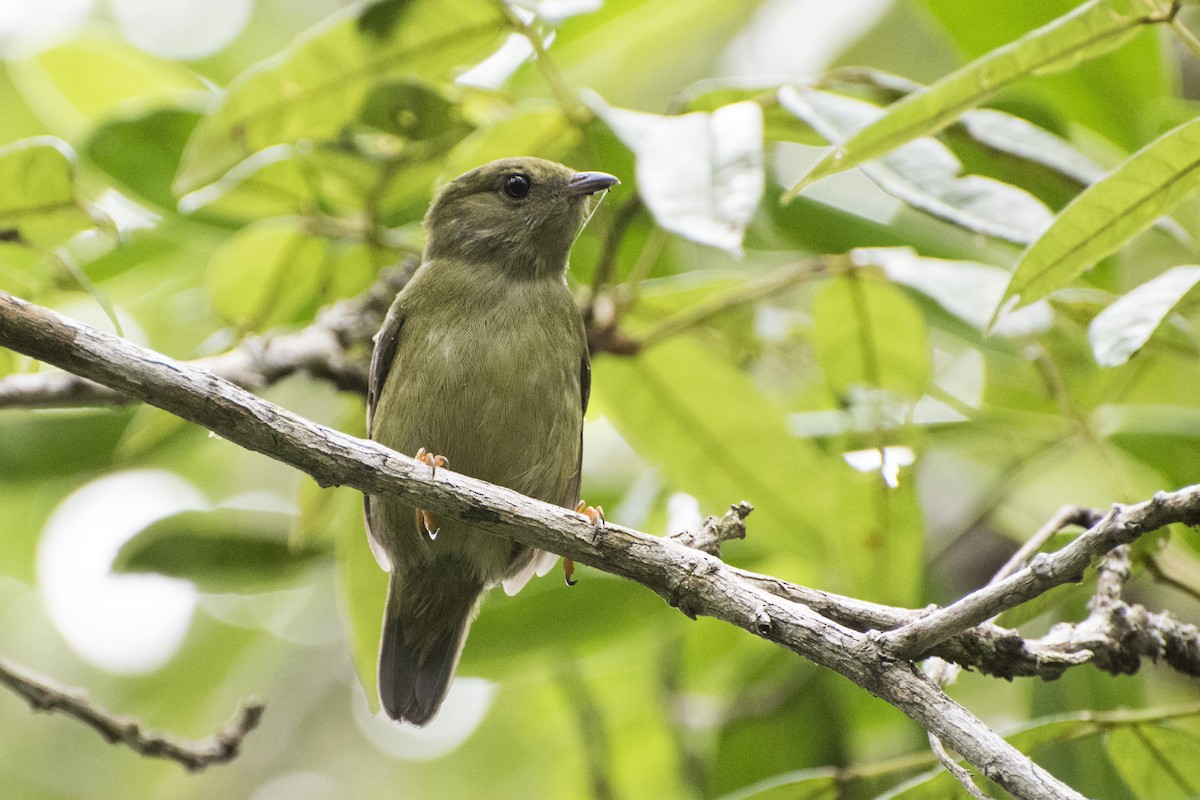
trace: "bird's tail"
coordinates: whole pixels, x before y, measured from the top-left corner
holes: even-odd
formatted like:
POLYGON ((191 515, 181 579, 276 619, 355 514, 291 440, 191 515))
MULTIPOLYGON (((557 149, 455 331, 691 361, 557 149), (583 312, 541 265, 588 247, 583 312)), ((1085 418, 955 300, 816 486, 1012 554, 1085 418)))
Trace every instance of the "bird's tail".
POLYGON ((402 578, 393 570, 390 581, 379 656, 378 685, 382 706, 390 718, 420 726, 427 724, 437 713, 449 689, 482 589, 462 582, 432 582, 419 580, 419 573, 410 573, 402 578))

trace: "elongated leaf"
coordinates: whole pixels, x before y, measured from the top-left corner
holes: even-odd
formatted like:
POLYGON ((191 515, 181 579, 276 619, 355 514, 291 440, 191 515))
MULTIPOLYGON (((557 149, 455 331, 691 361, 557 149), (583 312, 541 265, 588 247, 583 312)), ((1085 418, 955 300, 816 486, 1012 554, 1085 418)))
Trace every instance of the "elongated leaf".
MULTIPOLYGON (((1024 190, 983 176, 961 176, 962 165, 950 150, 931 137, 907 143, 876 161, 863 166, 863 172, 884 190, 914 207, 972 232, 988 234, 1020 244, 1029 244, 1050 225, 1053 215, 1043 203, 1024 190)), ((884 113, 871 104, 850 98, 818 91, 785 86, 778 93, 780 103, 832 142, 839 142, 851 131, 884 113)))
MULTIPOLYGON (((1175 70, 1169 66, 1176 57, 1169 46, 1171 37, 1144 25, 1143 30, 1117 49, 1058 72, 1021 81, 1016 91, 1004 93, 1020 103, 1032 102, 1043 108, 1053 108, 1056 119, 1073 121, 1130 151, 1146 141, 1146 116, 1129 113, 1129 109, 1156 105, 1162 97, 1175 94, 1175 70)), ((1027 34, 1032 28, 1044 25, 1080 6, 1084 0, 1018 0, 989 4, 981 21, 979 5, 958 0, 919 0, 918 4, 932 16, 952 40, 955 51, 963 54, 964 61, 972 61, 1027 34)), ((1170 4, 1162 1, 1158 7, 1165 10, 1170 4)))
POLYGON ((801 554, 810 571, 792 577, 797 580, 815 579, 836 545, 830 539, 844 535, 840 527, 823 524, 821 514, 834 503, 835 482, 814 442, 790 436, 782 411, 767 399, 749 376, 720 357, 720 352, 689 334, 671 338, 632 358, 601 358, 593 363, 592 412, 605 415, 645 460, 657 467, 675 488, 696 495, 704 509, 726 507, 731 496, 747 499, 756 506, 755 541, 746 543, 741 552, 760 545, 773 553, 801 554))
POLYGON ((964 131, 976 141, 993 150, 1044 166, 1082 185, 1088 185, 1102 178, 1106 172, 1102 167, 1065 140, 1022 118, 993 109, 974 109, 963 114, 960 121, 964 131))
POLYGON ((288 545, 288 534, 294 515, 284 513, 223 508, 207 511, 184 511, 157 521, 129 540, 118 553, 113 567, 116 572, 150 572, 191 580, 204 592, 259 591, 273 588, 293 577, 314 559, 325 554, 327 548, 317 543, 309 543, 302 547, 288 545))
MULTIPOLYGON (((1040 748, 1074 742, 1098 735, 1106 730, 1108 725, 1092 719, 1097 715, 1087 713, 1060 715, 1033 720, 1019 730, 1005 735, 1006 740, 1022 752, 1035 757, 1040 748)), ((878 796, 875 800, 942 800, 967 796, 954 777, 943 768, 939 766, 902 784, 891 791, 878 796)))
POLYGON ((1062 211, 1049 230, 1025 252, 1014 273, 1002 300, 1001 309, 1012 298, 1018 298, 1017 307, 1033 302, 1066 284, 1118 249, 1200 188, 1200 119, 1195 119, 1168 132, 1137 152, 1106 177, 1085 190, 1062 211))
MULTIPOLYGON (((918 256, 911 248, 861 248, 851 252, 851 257, 857 266, 877 266, 892 280, 924 294, 950 313, 980 331, 986 331, 993 311, 1009 279, 1009 273, 1001 268, 976 262, 947 260, 918 256)), ((1053 313, 1047 301, 1041 301, 1007 315, 994 326, 991 334, 999 336, 1026 336, 1045 331, 1053 323, 1053 313)))
POLYGON ((0 241, 45 248, 57 247, 76 234, 95 226, 95 222, 77 196, 75 182, 74 153, 64 141, 50 137, 34 137, 0 148, 0 241))
MULTIPOLYGON (((1105 174, 1104 169, 1068 141, 1025 119, 1006 112, 992 109, 974 109, 962 113, 957 126, 969 139, 995 152, 1037 164, 1054 171, 1081 185, 1090 184, 1105 174)), ((856 96, 866 89, 873 95, 867 99, 880 104, 889 103, 925 89, 924 85, 904 77, 880 70, 862 67, 847 67, 828 72, 813 88, 856 96)))
POLYGON ((801 770, 771 777, 721 796, 718 800, 798 800, 825 800, 836 797, 839 791, 836 769, 830 767, 801 770))
POLYGON ((635 154, 638 191, 660 226, 694 241, 723 249, 740 256, 744 231, 757 208, 765 186, 762 134, 763 126, 761 106, 751 102, 739 102, 708 113, 697 112, 680 116, 663 116, 610 107, 596 95, 591 95, 590 105, 621 140, 635 154))
POLYGON ((893 391, 919 398, 928 384, 930 372, 930 355, 924 319, 905 295, 883 281, 854 275, 831 281, 814 300, 814 342, 828 381, 835 394, 844 395, 854 388, 863 386, 893 391))
POLYGON ((789 199, 818 179, 875 158, 915 138, 937 132, 969 109, 979 105, 1023 77, 1064 69, 1117 48, 1153 16, 1143 0, 1092 0, 1069 13, 1009 44, 995 50, 948 75, 921 91, 910 95, 892 105, 880 119, 860 130, 819 162, 784 198, 789 199))
POLYGON ((445 79, 454 68, 481 58, 498 45, 508 26, 497 4, 484 0, 412 0, 398 9, 399 19, 384 27, 363 27, 351 13, 344 13, 298 40, 278 57, 249 70, 231 86, 217 109, 198 126, 186 149, 175 187, 184 192, 219 176, 242 159, 271 145, 293 142, 305 137, 330 138, 356 117, 374 84, 412 74, 434 81, 445 79))
POLYGON ((1179 302, 1200 282, 1200 266, 1181 266, 1170 269, 1119 298, 1093 319, 1087 332, 1097 362, 1102 366, 1113 367, 1124 363, 1145 344, 1179 302))
POLYGON ((1127 786, 1140 798, 1147 800, 1189 800, 1200 796, 1200 773, 1196 770, 1200 761, 1200 738, 1180 729, 1155 725, 1143 725, 1114 731, 1108 738, 1107 745, 1109 757, 1127 786))

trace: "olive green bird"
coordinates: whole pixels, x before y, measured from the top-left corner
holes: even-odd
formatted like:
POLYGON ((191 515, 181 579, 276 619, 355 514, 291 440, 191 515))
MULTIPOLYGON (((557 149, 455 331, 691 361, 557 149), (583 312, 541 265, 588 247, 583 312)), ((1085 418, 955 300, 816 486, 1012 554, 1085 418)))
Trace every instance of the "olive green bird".
MULTIPOLYGON (((583 421, 590 389, 589 355, 581 316, 565 281, 569 252, 589 213, 589 196, 618 184, 616 177, 598 172, 579 172, 535 157, 497 160, 465 174, 440 189, 425 217, 427 241, 422 264, 394 302, 376 339, 369 380, 367 419, 369 437, 399 452, 416 455, 434 468, 447 464, 457 471, 551 503, 576 509, 579 492, 583 421)), ((365 499, 368 535, 377 560, 391 574, 379 658, 378 686, 383 709, 392 718, 423 726, 435 716, 448 690, 470 626, 484 592, 500 583, 513 595, 536 573, 545 574, 556 557, 452 520, 437 521, 431 514, 393 499, 372 496, 365 499)))

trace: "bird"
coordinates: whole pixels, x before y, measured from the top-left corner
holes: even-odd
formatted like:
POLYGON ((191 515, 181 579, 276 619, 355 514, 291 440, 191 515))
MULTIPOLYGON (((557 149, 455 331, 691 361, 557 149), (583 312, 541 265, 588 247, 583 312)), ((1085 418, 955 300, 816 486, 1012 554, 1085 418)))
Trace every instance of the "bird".
MULTIPOLYGON (((427 238, 420 267, 394 300, 375 339, 368 380, 367 428, 370 439, 437 467, 446 467, 550 503, 582 511, 600 525, 603 513, 579 502, 583 422, 590 394, 591 372, 584 322, 566 281, 569 252, 600 197, 620 181, 608 173, 575 170, 544 159, 524 157, 495 160, 459 176, 438 190, 423 220, 427 238)), ((449 689, 472 622, 485 593, 499 583, 512 596, 534 575, 549 571, 558 557, 386 497, 365 497, 367 537, 378 562, 390 574, 378 661, 378 699, 390 719, 423 727, 435 717, 449 689)))

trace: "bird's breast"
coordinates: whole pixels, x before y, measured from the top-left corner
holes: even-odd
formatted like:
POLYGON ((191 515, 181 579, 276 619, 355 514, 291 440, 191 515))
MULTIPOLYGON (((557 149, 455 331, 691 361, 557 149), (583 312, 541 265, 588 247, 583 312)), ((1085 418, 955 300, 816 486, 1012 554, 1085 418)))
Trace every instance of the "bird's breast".
POLYGON ((472 318, 438 313, 408 319, 390 378, 396 382, 389 407, 379 409, 390 418, 384 427, 395 432, 395 441, 379 440, 411 455, 419 446, 448 458, 452 469, 558 504, 571 501, 563 495, 576 469, 582 424, 580 372, 584 344, 577 312, 564 286, 561 293, 516 293, 474 310, 472 318))

